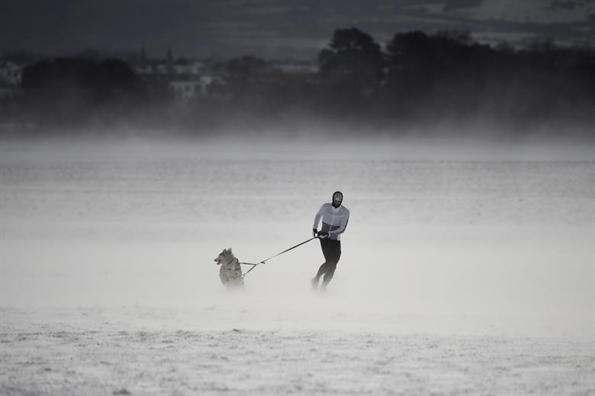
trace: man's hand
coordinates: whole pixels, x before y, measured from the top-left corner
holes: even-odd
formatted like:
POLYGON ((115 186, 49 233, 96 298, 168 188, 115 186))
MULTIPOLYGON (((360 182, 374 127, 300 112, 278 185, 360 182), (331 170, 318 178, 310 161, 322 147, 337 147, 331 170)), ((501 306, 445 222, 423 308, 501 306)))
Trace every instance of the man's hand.
POLYGON ((313 237, 316 237, 314 238, 318 237, 318 231, 315 227, 313 230, 313 237))
POLYGON ((328 237, 330 235, 326 232, 322 232, 322 231, 318 233, 318 238, 320 239, 324 239, 328 237))

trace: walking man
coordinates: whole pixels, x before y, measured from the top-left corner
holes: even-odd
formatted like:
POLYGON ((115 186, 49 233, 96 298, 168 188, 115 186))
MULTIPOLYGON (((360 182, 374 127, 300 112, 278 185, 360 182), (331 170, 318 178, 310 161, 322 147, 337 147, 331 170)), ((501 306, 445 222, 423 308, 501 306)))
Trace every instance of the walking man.
POLYGON ((332 203, 327 203, 323 204, 314 219, 313 232, 313 237, 319 237, 323 254, 325 259, 325 263, 321 265, 316 275, 312 280, 312 285, 313 289, 318 289, 319 282, 320 278, 324 275, 321 287, 324 290, 333 277, 336 267, 341 255, 341 248, 340 237, 347 227, 350 213, 348 209, 342 205, 343 199, 343 195, 340 191, 336 191, 332 197, 332 203), (318 228, 320 221, 322 221, 322 226, 319 232, 318 228))

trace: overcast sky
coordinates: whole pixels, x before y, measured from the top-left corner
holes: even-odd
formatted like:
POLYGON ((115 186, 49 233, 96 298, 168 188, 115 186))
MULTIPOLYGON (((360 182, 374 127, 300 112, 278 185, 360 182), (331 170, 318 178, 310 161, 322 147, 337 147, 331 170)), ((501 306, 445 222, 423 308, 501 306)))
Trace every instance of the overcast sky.
POLYGON ((399 32, 421 30, 430 33, 440 30, 468 30, 476 40, 483 43, 506 41, 512 44, 522 44, 535 39, 551 39, 561 44, 588 43, 595 46, 595 0, 299 0, 0 0, 0 51, 25 49, 49 55, 67 54, 90 48, 116 53, 130 51, 138 52, 144 46, 150 58, 164 57, 170 44, 175 57, 203 57, 217 55, 223 58, 250 54, 270 59, 295 58, 314 60, 318 51, 327 46, 336 28, 356 27, 370 34, 378 42, 383 45, 399 32))

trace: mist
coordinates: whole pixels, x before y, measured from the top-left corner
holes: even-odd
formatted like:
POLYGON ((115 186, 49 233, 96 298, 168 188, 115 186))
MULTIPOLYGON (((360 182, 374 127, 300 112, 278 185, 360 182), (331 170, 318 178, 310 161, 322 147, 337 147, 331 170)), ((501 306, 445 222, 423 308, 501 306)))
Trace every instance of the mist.
POLYGON ((102 140, 91 138, 44 141, 2 140, 2 304, 42 306, 164 305, 203 308, 221 302, 270 306, 282 305, 285 310, 309 312, 315 303, 306 286, 323 260, 316 240, 255 269, 246 278, 246 293, 229 297, 217 278, 218 268, 211 260, 223 249, 231 246, 241 261, 258 262, 308 238, 314 213, 335 189, 342 189, 353 216, 343 242, 344 253, 329 295, 340 310, 412 313, 500 314, 514 316, 571 317, 577 320, 592 318, 593 162, 591 146, 547 143, 510 145, 455 141, 391 140, 375 143, 363 141, 274 141, 226 139, 218 140, 102 140))
POLYGON ((537 44, 524 50, 478 45, 465 33, 397 33, 383 50, 367 33, 353 28, 336 30, 329 45, 319 53, 317 68, 298 73, 281 71, 274 63, 250 55, 219 62, 181 59, 125 61, 100 58, 92 51, 74 58, 52 58, 8 69, 22 71, 20 87, 0 99, 0 280, 1 394, 367 394, 593 394, 595 176, 592 49, 537 44), (241 262, 258 263, 310 238, 315 212, 339 189, 352 215, 341 245, 342 257, 326 293, 311 290, 310 281, 324 260, 316 239, 258 266, 244 277, 245 291, 230 293, 220 282, 215 256, 230 247, 241 262))
MULTIPOLYGON (((224 60, 223 54, 195 60, 178 53, 180 42, 194 42, 194 54, 238 38, 243 50, 268 48, 281 57, 299 35, 301 46, 322 42, 316 30, 346 20, 327 3, 312 16, 317 7, 230 4, 235 10, 217 12, 219 2, 199 2, 210 19, 206 27, 195 21, 182 40, 179 17, 173 30, 166 26, 178 7, 168 4, 166 15, 153 15, 143 2, 143 15, 157 21, 160 44, 169 33, 178 38, 159 56, 142 26, 124 18, 138 6, 88 13, 88 5, 76 3, 78 12, 51 12, 63 33, 89 19, 94 43, 113 43, 117 26, 129 33, 119 44, 142 47, 115 59, 116 48, 92 49, 57 57, 23 50, 3 51, 0 61, 0 395, 388 394, 429 395, 594 394, 595 330, 595 76, 593 43, 588 41, 587 5, 560 1, 524 8, 523 22, 509 15, 488 19, 501 11, 491 4, 376 5, 381 17, 352 3, 343 10, 369 28, 394 20, 411 29, 468 21, 472 28, 539 38, 547 31, 567 38, 487 45, 464 31, 375 31, 377 38, 355 27, 337 27, 313 60, 263 59, 249 53, 224 60), (312 290, 311 280, 324 260, 318 239, 310 240, 314 215, 339 189, 352 216, 341 240, 341 260, 326 291, 312 290), (244 290, 232 292, 221 283, 214 259, 227 247, 244 263, 260 263, 250 273, 244 265, 244 290), (147 49, 129 40, 135 34, 147 37, 147 49), (548 14, 531 20, 531 10, 548 14)), ((6 49, 18 44, 22 23, 5 38, 6 49)), ((54 48, 66 48, 66 42, 53 34, 54 48)), ((44 11, 72 8, 53 2, 44 11)), ((42 22, 47 15, 27 12, 28 17, 42 22)), ((7 5, 8 16, 26 9, 7 5)))
POLYGON ((8 395, 45 390, 53 394, 92 394, 301 393, 331 394, 348 392, 379 393, 510 393, 518 390, 591 392, 594 296, 594 142, 584 138, 544 139, 542 134, 516 140, 462 137, 448 131, 433 137, 378 135, 373 139, 328 130, 325 136, 304 129, 283 138, 272 128, 251 136, 230 131, 211 137, 161 133, 150 137, 139 131, 116 135, 83 130, 76 133, 20 135, 10 131, 0 136, 0 291, 3 351, 0 390, 8 395), (230 246, 241 262, 257 263, 310 238, 314 215, 335 190, 341 190, 352 216, 342 240, 342 257, 326 293, 311 291, 310 281, 324 260, 317 239, 259 265, 245 276, 245 291, 231 293, 221 283, 214 257, 230 246), (509 361, 517 362, 503 377, 499 367, 509 361))

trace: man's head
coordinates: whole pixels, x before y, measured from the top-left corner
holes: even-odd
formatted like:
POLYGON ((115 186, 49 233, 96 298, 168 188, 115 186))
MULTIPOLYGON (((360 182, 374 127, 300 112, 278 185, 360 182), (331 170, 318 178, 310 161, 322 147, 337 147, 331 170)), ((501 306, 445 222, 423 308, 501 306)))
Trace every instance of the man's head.
POLYGON ((335 191, 337 192, 333 193, 332 200, 332 206, 336 208, 340 207, 342 203, 343 199, 343 194, 339 191, 335 191))

